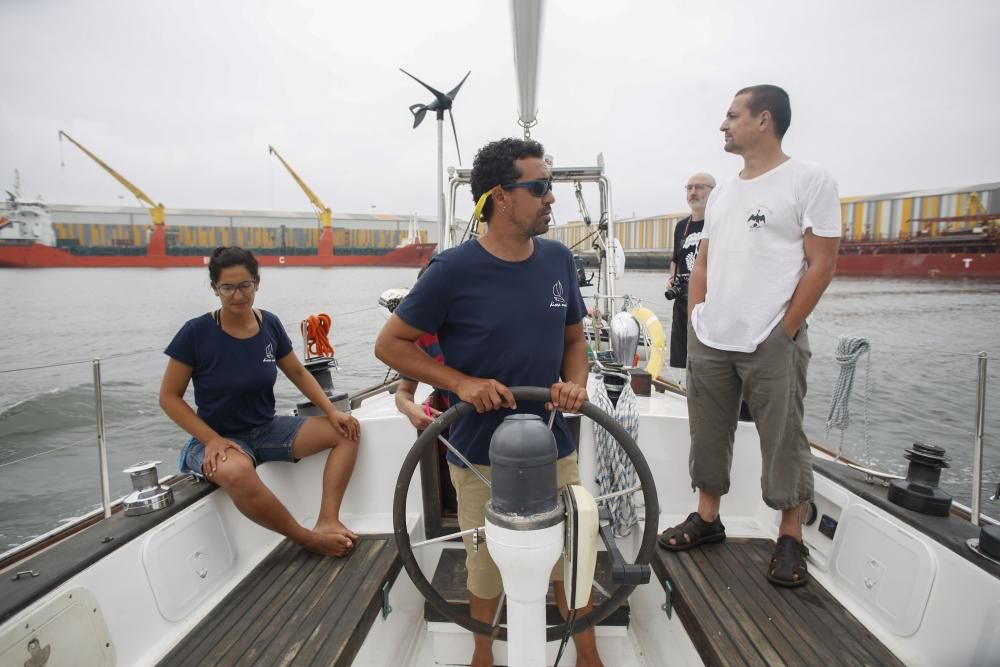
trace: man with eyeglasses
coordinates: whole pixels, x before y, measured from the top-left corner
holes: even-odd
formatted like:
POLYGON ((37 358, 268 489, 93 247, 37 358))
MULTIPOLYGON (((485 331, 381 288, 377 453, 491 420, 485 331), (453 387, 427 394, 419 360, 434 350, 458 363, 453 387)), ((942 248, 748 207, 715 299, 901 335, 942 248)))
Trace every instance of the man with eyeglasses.
POLYGON ((675 226, 673 240, 673 254, 665 293, 668 299, 673 299, 673 312, 671 328, 669 363, 673 377, 681 384, 685 384, 685 371, 687 363, 687 332, 688 314, 687 281, 694 266, 695 261, 704 223, 705 208, 710 194, 716 183, 715 179, 708 173, 697 173, 690 178, 685 186, 687 202, 691 210, 691 215, 679 221, 675 226))
MULTIPOLYGON (((539 237, 548 230, 554 198, 550 170, 541 144, 532 140, 505 139, 488 144, 477 153, 470 178, 477 220, 486 223, 486 233, 438 255, 383 328, 376 341, 375 356, 402 374, 447 390, 452 403, 462 399, 477 408, 451 425, 450 441, 481 474, 490 477, 489 446, 494 429, 515 410, 547 418, 549 409, 577 411, 585 400, 588 365, 582 322, 586 309, 579 290, 573 255, 563 244, 539 237), (516 403, 509 386, 551 386, 550 403, 516 403), (446 363, 440 365, 418 349, 414 342, 425 332, 437 332, 446 363)), ((502 589, 501 577, 486 547, 472 550, 471 537, 465 537, 470 613, 476 619, 491 624, 502 589)), ((448 453, 449 469, 458 497, 460 529, 464 530, 484 526, 484 507, 490 496, 489 488, 452 452, 448 453)), ((557 446, 557 487, 579 483, 575 444, 565 419, 557 412, 552 427, 557 446)), ((593 628, 575 635, 579 665, 600 665, 593 628)), ((492 639, 476 634, 472 665, 493 665, 492 639)), ((567 611, 559 562, 554 569, 555 596, 565 619, 567 611)))

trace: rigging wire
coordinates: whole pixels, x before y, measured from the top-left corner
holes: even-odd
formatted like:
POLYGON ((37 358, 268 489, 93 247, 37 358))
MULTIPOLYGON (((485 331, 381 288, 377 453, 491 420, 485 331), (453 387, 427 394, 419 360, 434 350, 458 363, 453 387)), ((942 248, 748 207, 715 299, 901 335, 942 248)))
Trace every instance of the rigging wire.
MULTIPOLYGON (((5 467, 33 459, 42 456, 60 451, 79 445, 88 441, 96 439, 96 433, 81 439, 18 459, 0 462, 0 468, 5 467)), ((131 422, 130 423, 106 429, 105 435, 118 434, 129 431, 156 421, 161 421, 165 414, 143 420, 131 422)))
MULTIPOLYGON (((92 364, 95 358, 87 358, 89 359, 74 360, 34 366, 0 369, 0 374, 31 370, 35 370, 58 367, 82 364, 92 364)), ((152 347, 130 352, 113 354, 102 357, 97 357, 98 360, 102 361, 127 357, 143 354, 155 351, 162 351, 162 347, 152 347)))
MULTIPOLYGON (((95 358, 103 362, 104 361, 128 357, 151 352, 162 352, 163 348, 158 346, 146 348, 129 352, 117 353, 96 357, 24 367, 16 367, 0 369, 0 374, 4 374, 25 371, 84 364, 92 364, 95 358)), ((382 307, 378 305, 376 305, 338 314, 338 317, 344 317, 378 309, 382 307)))
MULTIPOLYGON (((923 356, 927 353, 926 347, 901 345, 894 342, 877 341, 873 339, 869 338, 873 345, 877 344, 882 347, 908 351, 918 353, 923 356)), ((978 359, 980 352, 962 352, 940 348, 935 350, 935 355, 945 355, 962 358, 974 358, 978 359)), ((829 332, 824 330, 815 324, 810 323, 809 330, 810 335, 816 333, 827 338, 840 339, 843 335, 829 332)), ((1000 356, 1000 348, 992 350, 984 350, 992 357, 1000 356)))

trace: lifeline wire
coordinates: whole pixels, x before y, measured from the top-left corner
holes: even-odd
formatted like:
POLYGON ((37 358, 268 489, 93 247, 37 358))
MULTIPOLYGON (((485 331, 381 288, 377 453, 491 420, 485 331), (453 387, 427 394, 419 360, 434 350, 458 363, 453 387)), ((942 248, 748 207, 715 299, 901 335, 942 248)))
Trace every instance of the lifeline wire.
MULTIPOLYGON (((926 349, 918 346, 901 345, 894 342, 888 342, 881 340, 875 340, 882 347, 889 348, 911 352, 917 352, 922 355, 926 353, 926 349)), ((981 352, 962 352, 944 348, 935 350, 935 354, 963 358, 978 358, 981 352)), ((809 331, 810 336, 815 334, 828 338, 837 338, 838 340, 844 336, 827 331, 815 324, 809 324, 809 331)), ((1000 355, 1000 349, 986 349, 990 356, 1000 355)))
MULTIPOLYGON (((0 374, 30 370, 34 370, 65 366, 81 364, 92 364, 95 358, 88 358, 90 359, 76 360, 36 366, 4 369, 0 369, 0 374)), ((154 351, 159 351, 163 348, 157 347, 152 348, 147 348, 131 352, 108 355, 104 357, 97 358, 102 361, 120 358, 142 354, 154 351)))

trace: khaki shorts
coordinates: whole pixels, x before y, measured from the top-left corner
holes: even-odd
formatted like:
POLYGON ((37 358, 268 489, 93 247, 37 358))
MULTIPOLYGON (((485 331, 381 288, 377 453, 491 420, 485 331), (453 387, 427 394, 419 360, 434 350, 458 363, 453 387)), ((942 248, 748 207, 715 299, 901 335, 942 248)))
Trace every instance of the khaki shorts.
MULTIPOLYGON (((463 530, 485 526, 485 507, 490 498, 490 491, 475 474, 465 468, 449 464, 450 475, 457 494, 459 528, 463 530)), ((482 540, 477 551, 473 551, 471 535, 464 535, 463 539, 467 554, 466 565, 468 573, 467 588, 476 598, 491 599, 496 597, 502 592, 502 583, 499 571, 482 540)), ((576 452, 557 460, 557 490, 565 486, 580 483, 576 452)), ((553 569, 551 579, 559 581, 563 580, 563 560, 561 556, 553 569)), ((491 478, 491 467, 483 465, 475 465, 487 478, 491 478)))
POLYGON ((734 437, 742 398, 747 401, 760 437, 762 460, 762 493, 764 502, 773 509, 782 510, 794 508, 813 498, 814 485, 810 445, 802 427, 807 368, 811 355, 806 324, 793 340, 780 322, 752 353, 719 350, 702 344, 690 327, 688 339, 688 402, 691 443, 689 466, 693 486, 711 495, 722 496, 729 492, 734 437))

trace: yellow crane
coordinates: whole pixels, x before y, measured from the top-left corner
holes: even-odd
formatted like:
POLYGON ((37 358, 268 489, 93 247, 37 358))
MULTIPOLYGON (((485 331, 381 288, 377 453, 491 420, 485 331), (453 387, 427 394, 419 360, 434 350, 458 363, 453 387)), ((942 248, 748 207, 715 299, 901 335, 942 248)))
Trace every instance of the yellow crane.
POLYGON ((324 229, 328 229, 332 228, 332 216, 331 209, 326 206, 273 147, 269 145, 269 153, 275 155, 282 164, 301 188, 317 211, 321 225, 324 229))
POLYGON ((133 184, 61 129, 58 134, 60 140, 64 138, 73 144, 104 169, 135 196, 140 202, 148 205, 148 211, 155 226, 162 227, 165 223, 165 210, 162 203, 156 203, 140 189, 133 184))

